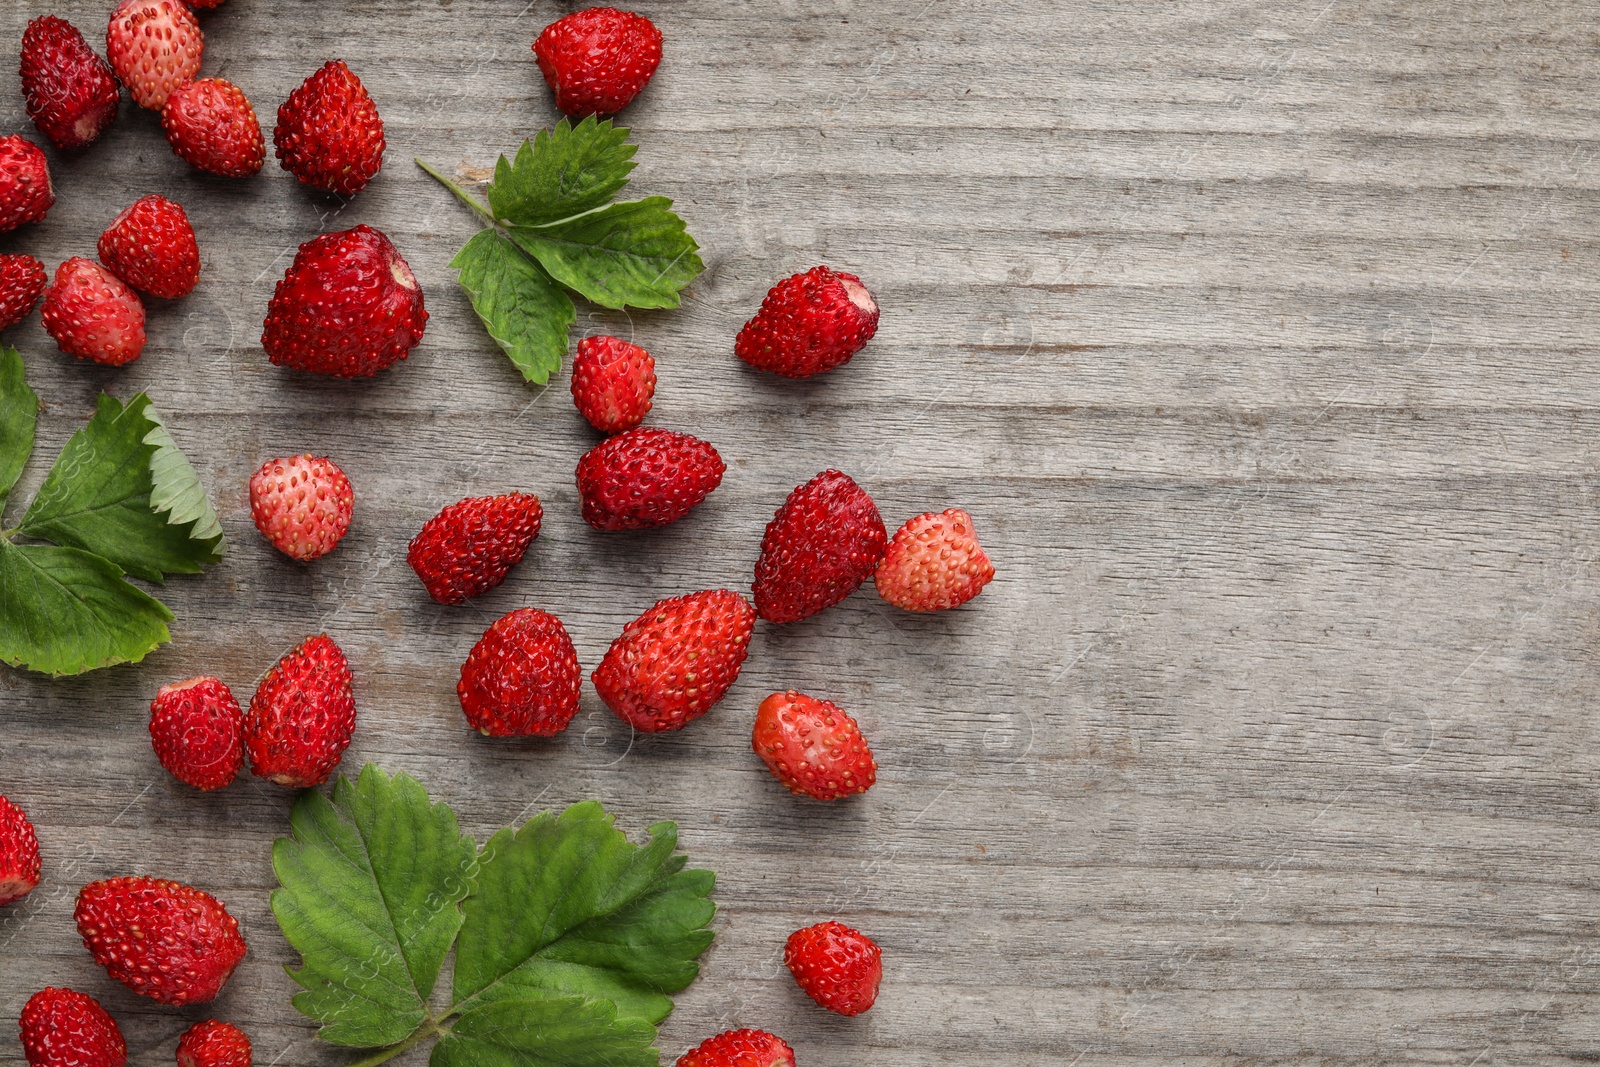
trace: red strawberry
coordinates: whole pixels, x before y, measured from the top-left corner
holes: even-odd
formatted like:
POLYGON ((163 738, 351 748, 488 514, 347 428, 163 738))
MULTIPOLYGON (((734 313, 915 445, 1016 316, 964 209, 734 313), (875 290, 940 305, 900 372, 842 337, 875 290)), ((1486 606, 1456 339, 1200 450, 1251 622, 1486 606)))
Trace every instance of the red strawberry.
POLYGON ((756 615, 742 595, 726 590, 712 590, 661 600, 625 627, 591 677, 600 697, 618 716, 640 730, 653 733, 681 729, 721 700, 738 676, 746 655, 756 615))
POLYGON ((116 117, 120 98, 120 89, 109 65, 92 50, 81 33, 67 21, 53 16, 44 16, 30 21, 22 38, 20 73, 26 111, 39 130, 60 150, 77 149, 92 143, 116 117))
POLYGON ((846 363, 877 331, 879 308, 858 277, 822 266, 788 277, 772 287, 757 314, 744 325, 735 342, 738 357, 755 367, 792 378, 806 378, 846 363))
POLYGON ((539 533, 542 520, 542 508, 538 496, 525 493, 512 493, 494 497, 467 498, 450 505, 426 522, 409 544, 407 560, 435 601, 445 604, 460 604, 499 585, 539 533))
POLYGON ((253 774, 286 786, 304 788, 322 784, 331 775, 351 739, 357 719, 352 690, 352 676, 344 653, 325 633, 307 639, 277 662, 260 684, 250 703, 245 725, 245 742, 253 774))
POLYGON ((45 294, 41 315, 43 325, 64 353, 106 365, 120 366, 138 359, 146 341, 144 307, 136 293, 111 272, 90 260, 73 256, 58 267, 52 284, 45 294))
POLYGON ((248 949, 235 920, 220 901, 205 892, 177 882, 142 876, 114 878, 88 883, 79 892, 74 918, 87 950, 110 975, 136 993, 170 1006, 207 1002, 216 997, 248 949))
POLYGON ((125 1039, 114 1019, 93 997, 73 990, 47 987, 29 998, 19 1017, 20 1035, 24 1053, 30 1067, 124 1067, 127 1060, 125 1039))
POLYGON ((610 336, 590 336, 580 340, 573 366, 570 387, 577 408, 596 430, 609 434, 631 429, 639 425, 650 409, 656 382, 653 360, 648 350, 610 336))
POLYGON ((196 1024, 183 1034, 178 1044, 176 1056, 177 1067, 252 1067, 252 1046, 246 1034, 234 1025, 214 1020, 208 1020, 196 1024))
POLYGON ((821 800, 833 800, 867 791, 876 782, 876 764, 855 720, 833 703, 792 691, 770 695, 760 704, 752 733, 752 747, 776 778, 793 793, 821 800))
POLYGON ((273 364, 345 378, 369 377, 403 359, 422 337, 428 316, 416 278, 387 236, 363 224, 347 231, 321 235, 301 245, 293 263, 277 286, 265 319, 262 343, 273 364))
POLYGON ((843 924, 829 921, 796 931, 786 941, 785 962, 802 990, 822 1007, 845 1016, 855 1016, 869 1010, 874 1004, 882 977, 881 949, 870 938, 843 924))
POLYGON ((13 230, 25 223, 42 221, 55 200, 46 157, 39 147, 20 135, 0 136, 0 232, 13 230))
POLYGON ((656 428, 637 428, 607 439, 584 455, 577 464, 576 477, 584 520, 596 529, 613 531, 665 526, 684 517, 719 485, 726 466, 716 449, 708 443, 686 434, 656 428))
POLYGON ((487 736, 553 736, 566 728, 578 710, 583 675, 572 642, 559 618, 529 606, 509 613, 493 623, 470 652, 461 669, 457 693, 469 724, 487 736))
POLYGON ((801 620, 844 599, 872 574, 884 554, 887 534, 878 511, 869 495, 846 474, 828 469, 792 492, 766 528, 755 573, 754 594, 756 609, 762 618, 779 623, 801 620))
POLYGON ((231 783, 243 766, 243 712, 228 687, 215 677, 201 676, 161 687, 152 702, 149 728, 155 753, 162 766, 180 780, 200 790, 217 790, 231 783))
POLYGON ((260 171, 265 158, 265 145, 256 113, 243 91, 228 81, 216 77, 191 82, 173 91, 162 110, 162 127, 175 154, 200 170, 226 177, 248 177, 260 171))
POLYGON ((893 537, 874 578, 880 596, 890 603, 910 611, 929 612, 955 607, 977 596, 993 578, 996 570, 977 541, 970 514, 960 509, 949 509, 941 513, 925 513, 907 521, 893 537))
POLYGON ((678 1059, 675 1067, 795 1067, 795 1057, 789 1045, 781 1039, 767 1032, 753 1029, 742 1029, 723 1033, 710 1038, 678 1059))
POLYGON ((99 238, 98 253, 103 263, 132 287, 153 296, 170 299, 187 295, 198 282, 200 267, 199 251, 194 231, 183 208, 179 204, 153 193, 143 197, 122 211, 99 238))
POLYGON ((43 263, 33 256, 24 254, 0 254, 0 330, 10 327, 27 317, 48 284, 48 275, 43 263))
POLYGON ((557 107, 568 115, 613 114, 623 108, 646 86, 662 60, 662 34, 646 17, 607 7, 597 7, 574 12, 548 25, 532 45, 538 66, 555 94, 557 107))
POLYGON ((335 548, 348 529, 353 512, 353 489, 347 476, 330 458, 302 455, 269 460, 252 476, 249 485, 251 512, 256 527, 275 548, 294 559, 308 561, 323 556, 335 548))
POLYGON ((383 125, 378 110, 359 78, 340 60, 331 60, 311 76, 280 106, 273 138, 277 156, 284 169, 296 175, 301 182, 320 190, 350 197, 364 188, 380 168, 385 145, 383 125))
POLYGON ((123 0, 112 15, 107 28, 106 47, 110 64, 139 106, 160 112, 173 92, 193 81, 200 68, 205 38, 192 12, 177 0, 123 0))
POLYGON ((37 885, 40 879, 41 865, 38 843, 33 826, 23 811, 4 796, 0 796, 0 906, 11 904, 27 896, 37 885))

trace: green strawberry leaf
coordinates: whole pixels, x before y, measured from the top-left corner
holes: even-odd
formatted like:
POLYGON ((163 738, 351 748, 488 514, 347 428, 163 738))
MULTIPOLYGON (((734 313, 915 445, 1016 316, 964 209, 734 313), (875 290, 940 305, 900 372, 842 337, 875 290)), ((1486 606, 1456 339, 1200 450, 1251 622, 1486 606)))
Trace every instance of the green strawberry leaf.
POLYGON ((4 505, 6 498, 20 476, 32 451, 38 410, 38 398, 25 381, 23 359, 14 347, 0 345, 0 508, 4 505))
POLYGON ((476 234, 449 264, 458 270, 460 282, 489 333, 527 380, 543 385, 559 369, 568 346, 568 330, 577 315, 570 299, 538 264, 519 251, 501 231, 489 227, 476 234))
POLYGON ((469 1011, 456 1020, 431 1054, 430 1067, 659 1067, 659 1053, 653 1046, 654 1028, 643 1020, 618 1018, 615 1006, 604 1001, 549 997, 541 999, 503 1000, 469 1011))
POLYGON ((627 184, 637 146, 627 142, 628 130, 590 116, 574 127, 564 118, 551 130, 541 130, 531 144, 525 141, 511 162, 502 155, 496 165, 494 179, 487 191, 489 203, 496 220, 505 225, 537 225, 557 221, 606 205, 627 184))
POLYGON ((699 246, 688 233, 682 219, 671 211, 672 200, 653 196, 641 201, 616 204, 568 220, 537 227, 511 226, 509 232, 514 241, 537 260, 558 281, 605 308, 671 308, 680 305, 679 293, 705 268, 697 252, 699 246))
POLYGON ((20 545, 0 537, 0 659, 9 665, 58 676, 69 675, 122 663, 137 662, 171 637, 166 624, 174 617, 162 603, 122 579, 123 570, 102 557, 77 548, 46 545, 20 545))
POLYGON ((225 548, 222 527, 196 472, 151 405, 144 412, 153 425, 143 441, 155 448, 150 465, 153 484, 149 504, 156 513, 166 515, 168 524, 187 528, 190 540, 208 543, 211 557, 207 562, 215 562, 221 559, 225 548))

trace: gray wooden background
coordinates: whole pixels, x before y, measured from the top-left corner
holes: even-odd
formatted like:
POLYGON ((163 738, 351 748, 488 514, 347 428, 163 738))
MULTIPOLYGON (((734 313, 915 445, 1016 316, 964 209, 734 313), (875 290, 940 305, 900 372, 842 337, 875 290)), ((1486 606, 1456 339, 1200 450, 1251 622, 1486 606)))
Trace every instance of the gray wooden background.
MULTIPOLYGON (((246 699, 262 671, 303 635, 327 629, 357 670, 360 729, 346 759, 415 773, 479 835, 547 806, 600 797, 629 829, 676 818, 693 861, 719 872, 718 941, 661 1036, 666 1062, 717 1029, 746 1024, 784 1034, 804 1065, 1529 1064, 1600 1059, 1595 673, 1600 410, 1599 29, 1585 3, 1119 2, 644 0, 668 40, 660 75, 623 117, 641 145, 634 191, 675 197, 709 264, 680 312, 582 313, 581 328, 628 335, 655 352, 661 381, 652 423, 707 436, 730 463, 724 486, 689 519, 660 532, 598 535, 579 521, 571 470, 595 439, 570 405, 565 371, 545 391, 525 386, 487 340, 445 265, 474 222, 411 158, 474 174, 556 117, 528 45, 566 6, 543 0, 230 0, 204 16, 207 71, 240 83, 270 127, 278 102, 326 58, 345 57, 379 102, 391 143, 382 175, 349 205, 308 194, 274 164, 252 181, 209 179, 171 156, 153 114, 130 108, 101 144, 53 166, 60 200, 46 223, 0 239, 50 261, 84 253, 122 205, 157 190, 190 209, 206 265, 196 293, 152 308, 145 358, 111 372, 63 358, 33 320, 11 334, 45 403, 39 455, 50 458, 103 390, 149 390, 214 491, 232 554, 204 577, 169 582, 176 641, 141 665, 59 682, 0 672, 0 787, 38 821, 48 880, 0 921, 0 1021, 46 982, 101 995, 129 1033, 135 1067, 169 1063, 180 1030, 211 1013, 246 1027, 262 1064, 342 1064, 289 1006, 288 951, 267 910, 270 841, 285 829, 289 794, 252 779, 200 796, 160 771, 145 735, 146 702, 164 681, 217 672, 246 699), (621 625, 659 596, 748 581, 763 524, 790 487, 834 464, 872 491, 891 527, 925 509, 968 507, 1000 574, 981 599, 955 613, 913 618, 866 594, 791 628, 758 627, 746 671, 723 706, 682 734, 632 741, 589 690, 575 726, 556 741, 507 743, 469 733, 452 692, 459 662, 490 620, 527 603, 559 613, 591 669, 621 625), (389 232, 421 279, 433 317, 414 357, 375 381, 340 384, 271 368, 257 344, 267 298, 300 241, 363 221, 389 232), (96 971, 69 920, 84 879, 142 870, 210 888, 243 920, 252 952, 216 1006, 176 1011, 133 997, 96 971), (751 373, 730 354, 733 336, 775 278, 822 262, 860 273, 885 309, 878 338, 845 370, 802 384, 751 373), (545 533, 504 587, 458 610, 431 604, 402 560, 407 539, 444 502, 516 488, 545 499, 545 533), (748 750, 758 699, 787 686, 833 698, 860 717, 883 769, 869 796, 831 807, 790 799, 748 750), (249 524, 244 485, 263 458, 304 449, 333 455, 356 484, 357 519, 337 552, 306 567, 275 554, 249 524), (786 933, 827 916, 860 926, 884 945, 887 975, 878 1008, 855 1021, 825 1015, 795 989, 780 960, 786 933)), ((111 0, 7 0, 0 40, 52 9, 99 37, 111 0)), ((14 82, 4 83, 0 126, 29 131, 14 82)), ((21 1062, 6 1022, 0 1061, 21 1062)))

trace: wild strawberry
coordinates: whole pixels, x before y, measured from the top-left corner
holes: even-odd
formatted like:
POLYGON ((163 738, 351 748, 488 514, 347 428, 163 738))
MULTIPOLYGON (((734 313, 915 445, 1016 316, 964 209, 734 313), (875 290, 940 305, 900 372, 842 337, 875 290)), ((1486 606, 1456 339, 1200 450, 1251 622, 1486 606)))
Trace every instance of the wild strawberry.
POLYGON ((583 677, 572 642, 559 618, 530 606, 509 613, 492 624, 470 652, 461 669, 457 692, 464 714, 472 727, 487 736, 553 736, 566 728, 578 710, 583 677))
POLYGON ((541 531, 542 509, 538 496, 525 493, 512 493, 493 497, 466 498, 448 506, 426 522, 409 544, 407 560, 435 601, 445 604, 460 604, 499 585, 541 531))
POLYGON ((577 465, 576 478, 584 520, 595 529, 613 531, 665 526, 684 517, 719 485, 726 467, 716 449, 708 443, 686 434, 656 428, 636 428, 607 439, 584 455, 577 465))
POLYGON ((745 658, 756 615, 742 595, 726 590, 712 590, 661 600, 625 627, 590 678, 603 701, 622 719, 642 731, 653 733, 681 729, 721 700, 738 676, 745 658))
POLYGON ((821 800, 833 800, 867 791, 875 783, 877 765, 856 721, 833 703, 792 691, 770 695, 760 704, 752 733, 752 747, 776 778, 793 793, 821 800))
POLYGON ((604 6, 576 11, 548 25, 532 45, 538 65, 555 96, 558 109, 570 115, 613 114, 627 105, 647 85, 662 59, 662 34, 646 17, 604 6))
POLYGON ((820 266, 780 281, 768 293, 756 315, 745 324, 735 342, 736 355, 753 366, 792 378, 806 378, 846 363, 877 331, 879 308, 858 277, 820 266))
POLYGON ((789 1045, 781 1039, 767 1032, 753 1029, 740 1029, 719 1034, 707 1040, 678 1059, 675 1067, 795 1067, 795 1057, 789 1045))
POLYGON ((249 491, 252 517, 258 530, 275 548, 294 559, 308 561, 333 551, 348 529, 353 513, 353 489, 347 476, 331 459, 306 454, 269 460, 250 478, 249 491))
POLYGON ((178 882, 143 876, 114 878, 88 883, 79 892, 74 917, 85 946, 100 966, 134 992, 168 1005, 203 1003, 215 998, 248 950, 234 916, 212 895, 178 882))
POLYGON ((31 996, 23 1007, 19 1020, 21 1043, 29 1067, 124 1067, 127 1060, 125 1039, 115 1021, 94 997, 69 989, 48 987, 31 996))
POLYGON ((347 231, 321 235, 301 245, 292 265, 277 286, 265 319, 262 343, 273 364, 345 378, 369 377, 403 359, 422 338, 427 317, 421 289, 408 265, 385 235, 363 224, 347 231))
POLYGON ((24 254, 0 254, 0 330, 13 326, 28 316, 48 284, 48 275, 43 263, 33 256, 24 254))
POLYGON ((162 110, 170 95, 193 80, 200 69, 205 38, 192 12, 178 0, 123 0, 111 17, 107 28, 106 47, 111 66, 139 106, 158 111, 162 110))
POLYGON ((39 848, 34 828, 24 812, 4 796, 0 796, 0 906, 11 904, 27 896, 37 885, 40 879, 41 867, 39 848))
POLYGON ((132 287, 153 296, 170 299, 187 295, 198 282, 200 267, 199 251, 194 231, 183 208, 179 204, 153 193, 141 198, 122 211, 98 239, 98 253, 103 263, 132 287))
POLYGON ((109 65, 92 50, 79 30, 65 20, 50 15, 30 20, 22 39, 20 71, 25 108, 38 129, 60 150, 78 149, 94 141, 116 117, 120 98, 119 85, 109 65))
POLYGON ((0 136, 0 232, 10 231, 26 223, 42 221, 55 200, 46 157, 39 147, 20 135, 0 136))
POLYGON ((296 175, 301 182, 320 190, 350 197, 364 188, 380 168, 385 147, 384 128, 376 106, 358 77, 340 60, 331 60, 311 76, 280 106, 273 138, 277 157, 284 169, 296 175))
POLYGON ((72 257, 58 267, 52 284, 45 294, 41 314, 43 326, 64 353, 106 365, 120 366, 138 359, 146 341, 144 307, 137 294, 120 279, 97 263, 80 257, 72 257))
POLYGON ((177 1067, 252 1067, 252 1045, 244 1032, 231 1024, 214 1020, 207 1020, 196 1024, 184 1033, 179 1040, 176 1056, 177 1067))
POLYGON ((161 113, 162 128, 175 154, 200 170, 226 177, 248 177, 260 171, 265 158, 265 145, 257 116, 247 97, 238 87, 223 79, 207 78, 191 82, 171 92, 161 113))
POLYGON ((589 336, 580 340, 573 366, 570 387, 577 409, 594 428, 604 433, 613 434, 637 427, 650 409, 656 382, 653 360, 648 350, 610 336, 589 336))
POLYGON ((351 739, 357 719, 352 690, 352 675, 343 652, 325 633, 307 639, 277 662, 260 684, 250 702, 245 725, 245 743, 253 774, 286 786, 304 788, 322 784, 334 771, 351 739))
POLYGON ((796 931, 786 940, 785 963, 802 990, 822 1007, 845 1016, 855 1016, 869 1010, 874 1004, 882 977, 881 949, 869 937, 843 924, 829 921, 796 931))
POLYGON ((162 766, 181 781, 200 790, 217 790, 231 783, 243 766, 243 711, 227 686, 215 677, 201 676, 161 687, 151 703, 149 729, 155 754, 162 766))
POLYGON ((783 623, 806 618, 844 599, 872 574, 884 554, 887 534, 878 511, 870 496, 852 479, 837 470, 825 471, 792 492, 766 528, 756 569, 753 591, 757 613, 769 621, 783 623))
POLYGON ((931 612, 955 607, 977 596, 993 578, 996 570, 977 541, 971 516, 961 509, 949 509, 941 513, 926 513, 908 520, 892 538, 874 578, 880 596, 890 603, 910 611, 931 612))

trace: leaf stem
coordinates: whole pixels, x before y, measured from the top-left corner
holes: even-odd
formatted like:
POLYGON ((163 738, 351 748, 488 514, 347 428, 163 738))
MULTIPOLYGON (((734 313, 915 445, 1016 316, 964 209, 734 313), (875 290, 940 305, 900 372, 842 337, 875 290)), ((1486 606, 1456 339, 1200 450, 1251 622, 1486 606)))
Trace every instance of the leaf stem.
POLYGON ((415 163, 428 174, 433 177, 451 191, 465 204, 490 225, 497 225, 493 216, 477 199, 472 196, 460 185, 447 177, 435 168, 420 158, 414 158, 415 163))
POLYGON ((400 1042, 382 1049, 373 1054, 350 1065, 350 1067, 375 1067, 407 1051, 429 1037, 445 1033, 438 1021, 430 1016, 411 1036, 400 1042))

